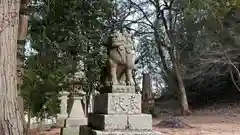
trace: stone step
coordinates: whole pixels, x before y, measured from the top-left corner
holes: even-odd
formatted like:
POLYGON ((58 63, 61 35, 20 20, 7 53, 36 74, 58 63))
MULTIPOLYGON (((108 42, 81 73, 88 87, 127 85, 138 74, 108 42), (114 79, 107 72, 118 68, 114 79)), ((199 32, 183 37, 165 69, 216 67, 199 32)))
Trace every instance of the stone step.
POLYGON ((96 95, 94 101, 94 106, 93 113, 100 114, 141 114, 141 96, 140 94, 130 93, 106 93, 104 94, 96 95))
POLYGON ((88 125, 92 127, 93 129, 110 131, 113 130, 152 130, 152 116, 148 114, 127 115, 122 114, 118 115, 96 114, 89 114, 88 121, 88 125))
POLYGON ((135 131, 127 130, 123 131, 125 130, 119 131, 104 131, 92 129, 90 127, 86 126, 81 126, 80 131, 80 135, 163 135, 163 134, 159 132, 149 131, 135 131))
POLYGON ((80 135, 80 126, 76 127, 69 127, 61 128, 61 134, 59 135, 80 135))
POLYGON ((65 121, 65 127, 79 127, 81 125, 87 125, 88 122, 86 121, 88 121, 87 118, 67 118, 65 121))

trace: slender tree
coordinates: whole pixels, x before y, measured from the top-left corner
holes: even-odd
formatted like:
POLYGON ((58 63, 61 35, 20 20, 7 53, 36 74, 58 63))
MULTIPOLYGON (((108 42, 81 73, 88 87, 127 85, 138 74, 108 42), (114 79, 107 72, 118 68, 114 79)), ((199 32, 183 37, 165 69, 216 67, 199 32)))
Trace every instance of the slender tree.
MULTIPOLYGON (((29 9, 28 6, 30 1, 28 0, 21 0, 19 15, 19 21, 18 32, 17 49, 17 72, 18 76, 17 80, 18 88, 19 91, 22 84, 22 76, 24 69, 24 64, 25 54, 24 56, 25 48, 25 43, 27 35, 28 27, 28 17, 29 19, 28 12, 29 14, 28 9, 29 9)), ((24 118, 24 102, 22 96, 19 95, 18 98, 19 108, 21 112, 21 116, 23 117, 23 120, 24 132, 28 131, 27 130, 26 125, 26 122, 24 118)))

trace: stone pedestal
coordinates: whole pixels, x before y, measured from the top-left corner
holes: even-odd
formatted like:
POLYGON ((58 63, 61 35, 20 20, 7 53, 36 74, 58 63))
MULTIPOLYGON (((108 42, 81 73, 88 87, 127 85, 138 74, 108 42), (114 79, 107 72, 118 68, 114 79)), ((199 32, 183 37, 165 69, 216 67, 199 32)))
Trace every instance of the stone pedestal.
POLYGON ((69 92, 65 91, 64 91, 60 93, 60 98, 59 98, 61 103, 60 104, 60 114, 58 114, 57 122, 57 126, 60 127, 64 127, 65 120, 68 116, 67 109, 67 103, 69 92))
MULTIPOLYGON (((81 130, 80 135, 159 135, 159 133, 153 132, 152 129, 152 116, 148 114, 142 114, 141 111, 141 95, 133 93, 128 93, 124 92, 122 93, 108 93, 102 94, 95 96, 93 113, 89 114, 88 121, 88 126, 81 126, 80 128, 81 130)), ((130 91, 134 87, 123 86, 122 89, 127 89, 122 91, 130 91)))
POLYGON ((82 105, 81 100, 83 98, 76 96, 72 98, 74 99, 74 100, 73 104, 72 109, 69 116, 65 121, 65 125, 64 128, 61 129, 61 135, 79 135, 80 133, 80 126, 83 125, 87 125, 87 118, 85 116, 82 105))

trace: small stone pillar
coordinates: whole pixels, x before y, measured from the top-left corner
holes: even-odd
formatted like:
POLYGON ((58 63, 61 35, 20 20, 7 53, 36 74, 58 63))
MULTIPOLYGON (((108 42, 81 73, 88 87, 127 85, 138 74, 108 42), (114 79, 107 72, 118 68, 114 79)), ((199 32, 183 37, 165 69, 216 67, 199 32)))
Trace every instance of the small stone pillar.
POLYGON ((152 90, 152 83, 151 78, 149 73, 143 73, 142 91, 142 112, 145 113, 151 113, 153 111, 154 107, 154 100, 152 90))
POLYGON ((89 98, 91 98, 89 100, 88 109, 88 113, 92 113, 93 109, 93 94, 91 94, 89 98))
POLYGON ((65 123, 65 127, 61 129, 61 135, 79 135, 80 129, 79 127, 82 125, 87 125, 87 118, 86 118, 84 113, 83 108, 81 101, 83 98, 83 96, 84 92, 82 91, 78 93, 73 95, 73 103, 71 111, 68 118, 66 119, 65 123))
POLYGON ((69 118, 85 118, 85 113, 84 115, 83 107, 81 101, 82 99, 83 101, 83 97, 85 93, 82 91, 78 96, 77 94, 73 96, 73 105, 70 113, 69 118))
POLYGON ((68 117, 67 108, 67 103, 69 92, 65 91, 61 92, 60 91, 60 95, 59 99, 61 100, 60 103, 61 101, 60 106, 60 114, 58 114, 57 123, 58 126, 60 127, 64 127, 64 123, 66 118, 68 117))

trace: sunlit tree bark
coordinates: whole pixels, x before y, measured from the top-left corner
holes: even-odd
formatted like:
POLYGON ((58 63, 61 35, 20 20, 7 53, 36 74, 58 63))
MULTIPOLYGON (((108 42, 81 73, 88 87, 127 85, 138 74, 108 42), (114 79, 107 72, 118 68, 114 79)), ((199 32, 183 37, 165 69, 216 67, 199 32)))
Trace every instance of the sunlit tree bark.
POLYGON ((17 81, 17 44, 19 16, 18 17, 19 12, 20 2, 17 0, 0 0, 0 13, 4 14, 0 16, 0 89, 1 96, 0 101, 0 135, 23 135, 23 127, 21 114, 19 108, 17 101, 18 100, 17 81))

